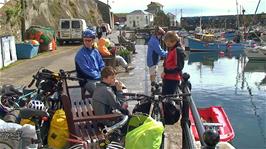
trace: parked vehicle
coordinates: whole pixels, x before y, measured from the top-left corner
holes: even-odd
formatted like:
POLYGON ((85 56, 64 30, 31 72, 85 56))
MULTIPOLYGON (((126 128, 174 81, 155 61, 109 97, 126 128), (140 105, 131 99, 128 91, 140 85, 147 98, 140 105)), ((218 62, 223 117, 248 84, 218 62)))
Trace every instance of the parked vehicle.
POLYGON ((57 37, 60 44, 61 45, 65 43, 63 42, 67 42, 72 41, 70 42, 77 41, 82 41, 82 33, 87 29, 87 25, 84 19, 73 18, 71 19, 60 19, 59 22, 58 36, 57 37))

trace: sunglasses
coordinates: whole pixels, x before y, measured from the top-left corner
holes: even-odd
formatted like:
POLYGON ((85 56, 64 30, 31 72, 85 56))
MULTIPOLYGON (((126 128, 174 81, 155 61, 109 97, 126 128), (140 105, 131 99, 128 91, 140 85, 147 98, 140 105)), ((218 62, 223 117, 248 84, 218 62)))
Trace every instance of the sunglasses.
POLYGON ((92 39, 84 39, 85 42, 92 42, 94 40, 92 39))

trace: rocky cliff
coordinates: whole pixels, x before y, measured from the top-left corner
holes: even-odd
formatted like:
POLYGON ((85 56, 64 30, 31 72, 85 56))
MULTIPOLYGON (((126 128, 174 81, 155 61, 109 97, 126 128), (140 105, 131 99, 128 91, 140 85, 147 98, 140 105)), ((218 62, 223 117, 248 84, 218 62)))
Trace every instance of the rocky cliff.
POLYGON ((26 29, 33 25, 49 26, 56 30, 58 29, 58 22, 60 18, 80 18, 85 19, 88 25, 97 25, 102 22, 102 17, 98 11, 98 7, 95 0, 22 0, 11 0, 0 9, 0 35, 13 35, 17 37, 17 39, 21 39, 20 35, 21 33, 21 25, 23 21, 23 18, 25 18, 25 27, 26 29))

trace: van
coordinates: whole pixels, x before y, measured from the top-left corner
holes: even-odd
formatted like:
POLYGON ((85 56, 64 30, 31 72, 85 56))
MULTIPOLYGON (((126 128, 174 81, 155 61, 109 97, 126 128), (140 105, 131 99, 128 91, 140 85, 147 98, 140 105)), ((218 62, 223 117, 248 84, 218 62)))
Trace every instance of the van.
POLYGON ((87 29, 87 25, 84 19, 78 19, 73 18, 71 19, 61 19, 60 18, 59 23, 58 38, 57 36, 60 45, 63 45, 65 41, 66 42, 72 41, 70 42, 77 41, 82 41, 82 33, 87 29))

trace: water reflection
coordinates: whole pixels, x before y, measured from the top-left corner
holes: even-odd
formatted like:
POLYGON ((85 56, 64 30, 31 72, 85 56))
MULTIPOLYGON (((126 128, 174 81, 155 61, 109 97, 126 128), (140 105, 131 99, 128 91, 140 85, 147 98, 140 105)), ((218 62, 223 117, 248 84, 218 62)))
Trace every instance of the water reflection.
POLYGON ((206 107, 212 105, 221 105, 225 110, 232 124, 236 134, 236 136, 233 143, 236 148, 266 148, 266 113, 265 109, 266 105, 266 62, 258 61, 250 61, 244 55, 243 51, 235 51, 224 53, 214 52, 188 53, 187 62, 184 71, 191 74, 191 81, 193 86, 192 91, 193 96, 196 102, 199 107, 206 107))

